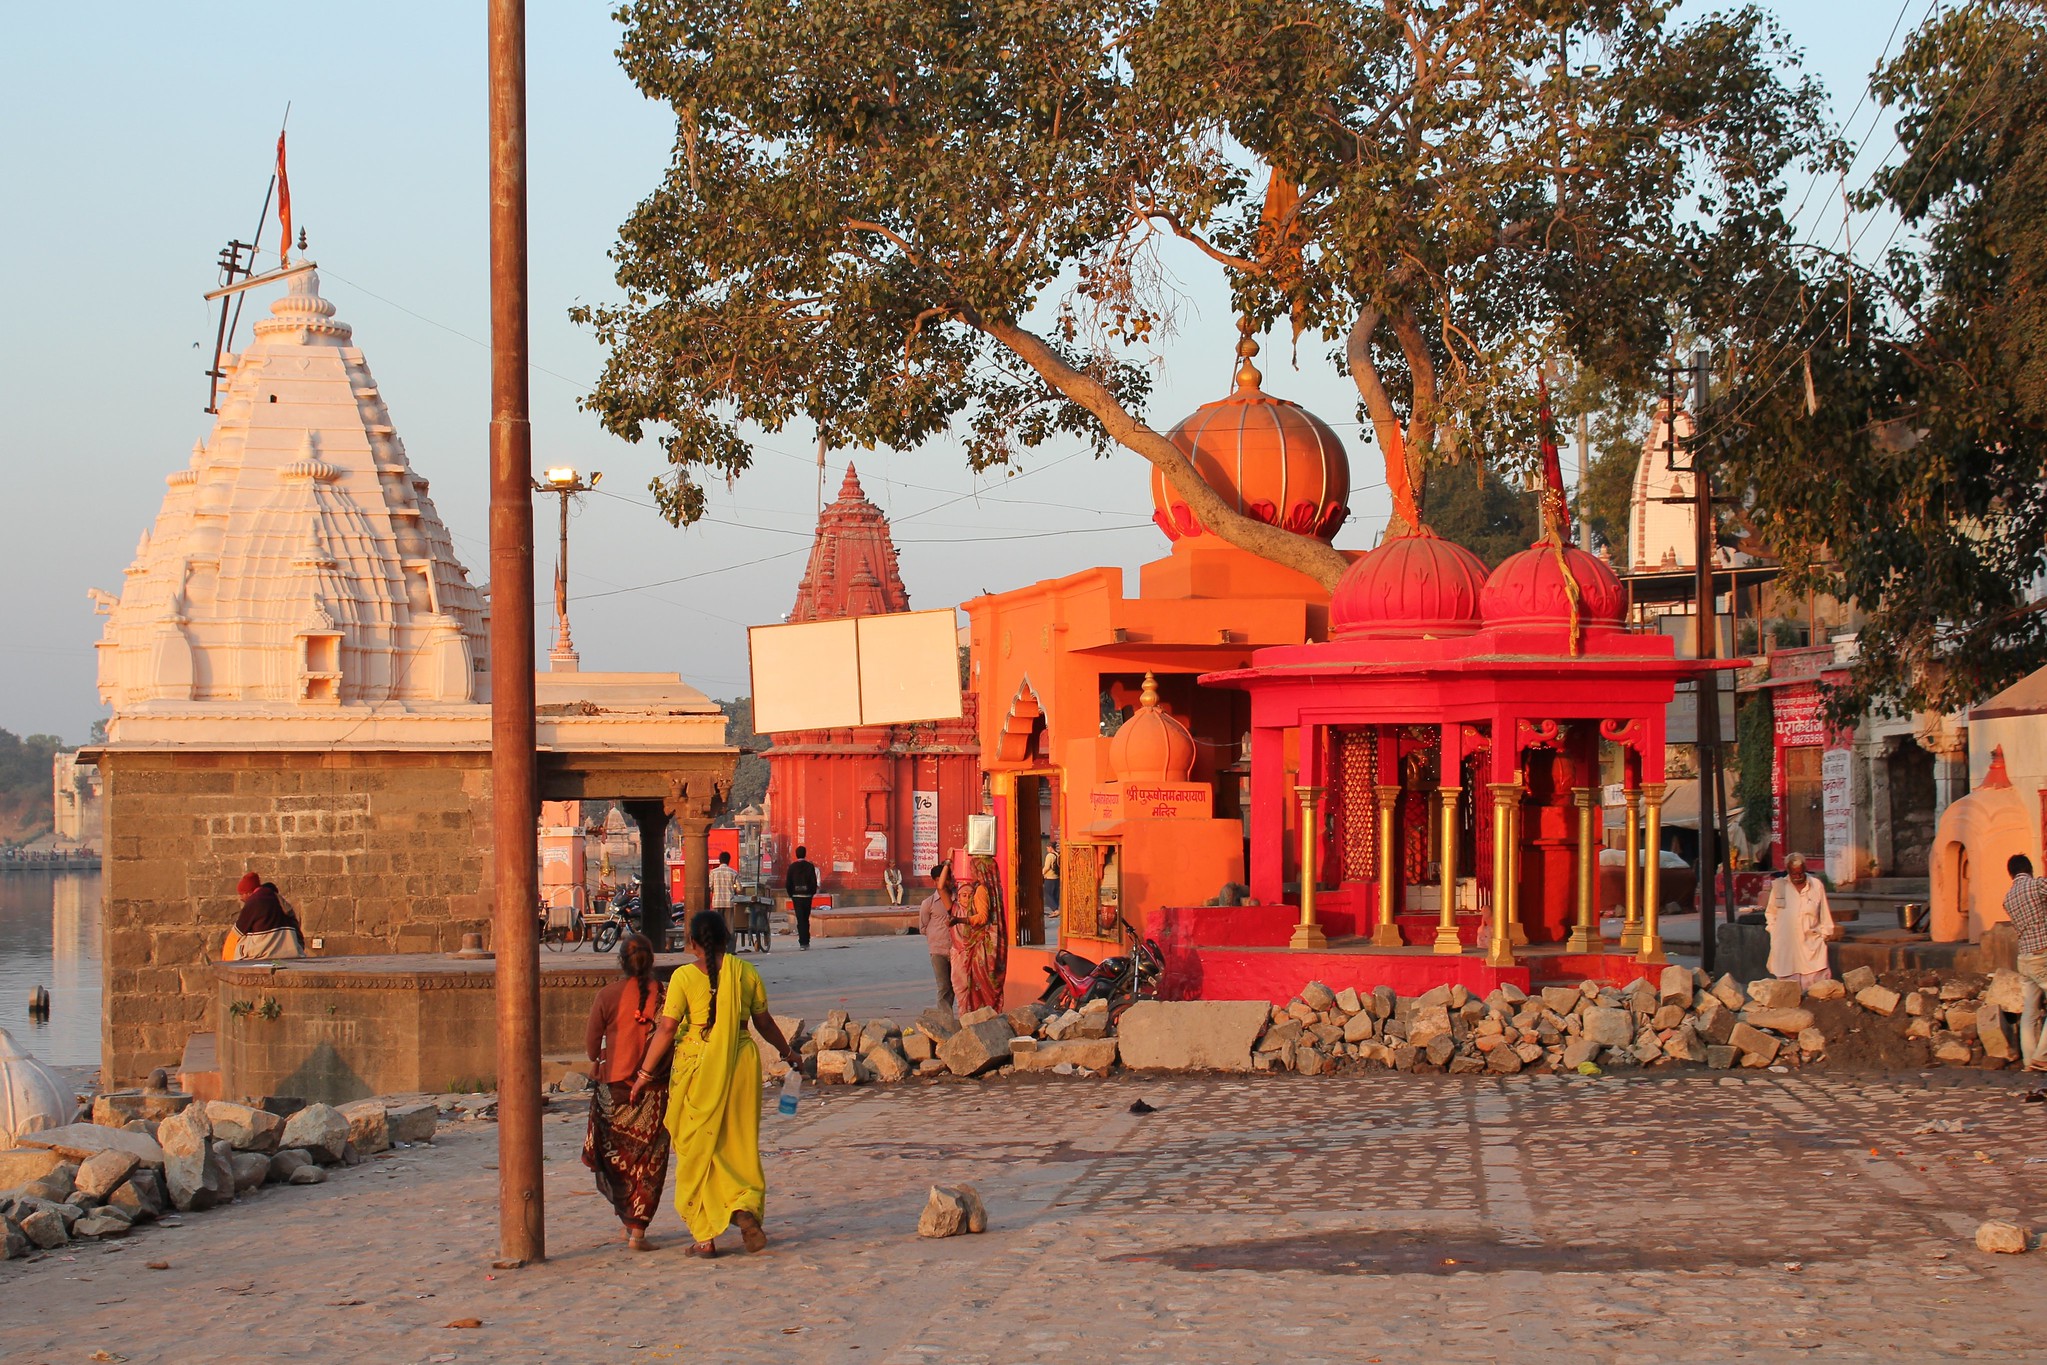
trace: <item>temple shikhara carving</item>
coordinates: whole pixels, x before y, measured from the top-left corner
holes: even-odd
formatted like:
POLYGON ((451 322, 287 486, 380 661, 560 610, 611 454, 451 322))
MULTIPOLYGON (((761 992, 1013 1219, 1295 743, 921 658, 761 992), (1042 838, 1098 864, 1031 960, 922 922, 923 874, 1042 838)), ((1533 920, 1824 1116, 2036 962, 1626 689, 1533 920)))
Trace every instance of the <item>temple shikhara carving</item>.
MULTIPOLYGON (((105 620, 98 658, 100 695, 112 709, 106 743, 85 753, 100 774, 105 806, 104 1067, 116 1084, 178 1061, 191 1035, 217 1031, 221 1068, 245 1092, 350 1098, 381 1078, 490 1064, 490 1025, 402 1027, 405 995, 385 982, 366 996, 365 1016, 329 1037, 292 1012, 260 1033, 219 1011, 214 975, 245 871, 279 883, 334 977, 345 955, 401 953, 443 959, 470 933, 489 939, 491 912, 488 595, 470 580, 361 350, 304 263, 241 353, 223 356, 226 382, 213 428, 178 469, 118 591, 92 593, 105 620)), ((664 831, 678 821, 690 899, 705 904, 707 830, 721 810, 735 760, 718 707, 674 673, 539 673, 538 745, 543 798, 617 798, 640 825, 653 912, 666 917, 664 831)))
POLYGON ((143 535, 118 596, 95 595, 107 617, 98 651, 100 697, 115 710, 110 732, 117 741, 142 731, 166 740, 227 710, 247 724, 261 711, 297 718, 359 707, 378 707, 385 721, 488 700, 486 603, 456 556, 423 477, 414 471, 362 353, 310 270, 293 277, 244 352, 225 357, 226 382, 212 439, 195 444, 188 466, 172 472, 157 523, 143 535))
MULTIPOLYGON (((777 734, 766 756, 771 772, 767 814, 776 863, 785 866, 798 846, 806 847, 836 905, 871 904, 881 899, 887 871, 894 866, 904 878, 907 904, 914 905, 927 869, 965 843, 966 816, 982 810, 973 696, 967 695, 962 717, 952 720, 777 734)), ((886 515, 867 497, 850 463, 836 498, 821 512, 811 552, 787 621, 810 622, 909 611, 909 600, 886 515)), ((829 917, 819 920, 820 932, 831 932, 829 917)))

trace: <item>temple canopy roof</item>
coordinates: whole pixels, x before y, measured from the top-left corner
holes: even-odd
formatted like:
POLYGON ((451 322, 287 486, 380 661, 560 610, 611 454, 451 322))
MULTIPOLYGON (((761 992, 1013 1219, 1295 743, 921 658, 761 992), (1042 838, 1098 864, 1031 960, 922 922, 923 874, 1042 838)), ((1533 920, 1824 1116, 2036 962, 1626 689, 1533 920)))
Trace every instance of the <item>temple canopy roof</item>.
POLYGON ((363 356, 310 269, 293 277, 245 351, 221 358, 226 375, 214 428, 173 474, 155 524, 142 537, 119 594, 92 593, 107 619, 98 645, 100 694, 116 715, 202 707, 210 713, 372 707, 384 714, 427 711, 487 700, 487 613, 428 494, 428 481, 415 473, 363 356))

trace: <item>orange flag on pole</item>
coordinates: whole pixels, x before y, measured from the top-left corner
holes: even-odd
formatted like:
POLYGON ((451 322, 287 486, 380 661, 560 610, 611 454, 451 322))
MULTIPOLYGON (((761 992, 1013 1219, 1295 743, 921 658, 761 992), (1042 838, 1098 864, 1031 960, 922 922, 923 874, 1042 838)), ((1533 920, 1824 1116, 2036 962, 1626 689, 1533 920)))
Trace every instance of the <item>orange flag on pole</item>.
POLYGON ((280 130, 277 146, 275 171, 278 188, 278 208, 281 237, 279 251, 280 267, 287 263, 292 240, 290 195, 286 170, 286 140, 284 131, 280 130))

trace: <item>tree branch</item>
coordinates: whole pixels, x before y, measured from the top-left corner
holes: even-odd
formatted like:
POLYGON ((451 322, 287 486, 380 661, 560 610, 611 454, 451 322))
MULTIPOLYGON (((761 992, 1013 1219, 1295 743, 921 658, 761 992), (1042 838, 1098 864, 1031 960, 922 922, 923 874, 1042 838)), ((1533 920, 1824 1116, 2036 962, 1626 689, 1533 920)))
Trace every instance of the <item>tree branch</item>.
POLYGON ((1341 553, 1315 536, 1292 533, 1236 511, 1202 479, 1190 460, 1171 441, 1125 410, 1110 390, 1096 378, 1067 364, 1041 337, 1011 322, 975 317, 973 325, 1021 359, 1051 387, 1095 417, 1112 439, 1150 462, 1191 509, 1203 527, 1231 545, 1295 570, 1332 590, 1349 563, 1341 553))

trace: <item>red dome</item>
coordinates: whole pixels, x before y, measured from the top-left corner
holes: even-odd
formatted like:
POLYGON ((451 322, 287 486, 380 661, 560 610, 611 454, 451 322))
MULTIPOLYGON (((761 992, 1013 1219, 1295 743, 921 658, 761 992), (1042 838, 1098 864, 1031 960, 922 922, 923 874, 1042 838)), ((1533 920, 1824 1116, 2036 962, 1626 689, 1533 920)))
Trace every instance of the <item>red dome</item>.
MULTIPOLYGON (((1203 406, 1172 429, 1168 437, 1191 460, 1202 479, 1238 512, 1291 531, 1331 540, 1348 517, 1349 471, 1345 448, 1328 425, 1296 403, 1267 396, 1259 387, 1261 375, 1250 359, 1258 347, 1247 338, 1238 348, 1244 358, 1237 373, 1238 389, 1228 397, 1203 406)), ((1173 539, 1204 534, 1191 508, 1174 492, 1162 473, 1153 469, 1154 521, 1173 539)))
POLYGON ((1339 581, 1331 599, 1331 631, 1339 637, 1368 638, 1466 635, 1478 630, 1485 573, 1483 563, 1466 548, 1440 538, 1425 527, 1412 534, 1388 540, 1351 564, 1339 581))
MULTIPOLYGON (((1482 598, 1482 613, 1485 626, 1568 625, 1572 615, 1556 550, 1546 542, 1540 542, 1506 559, 1485 581, 1482 598)), ((1569 545, 1562 552, 1580 592, 1580 625, 1618 626, 1625 620, 1627 606, 1625 591, 1613 572, 1601 559, 1569 545)))

